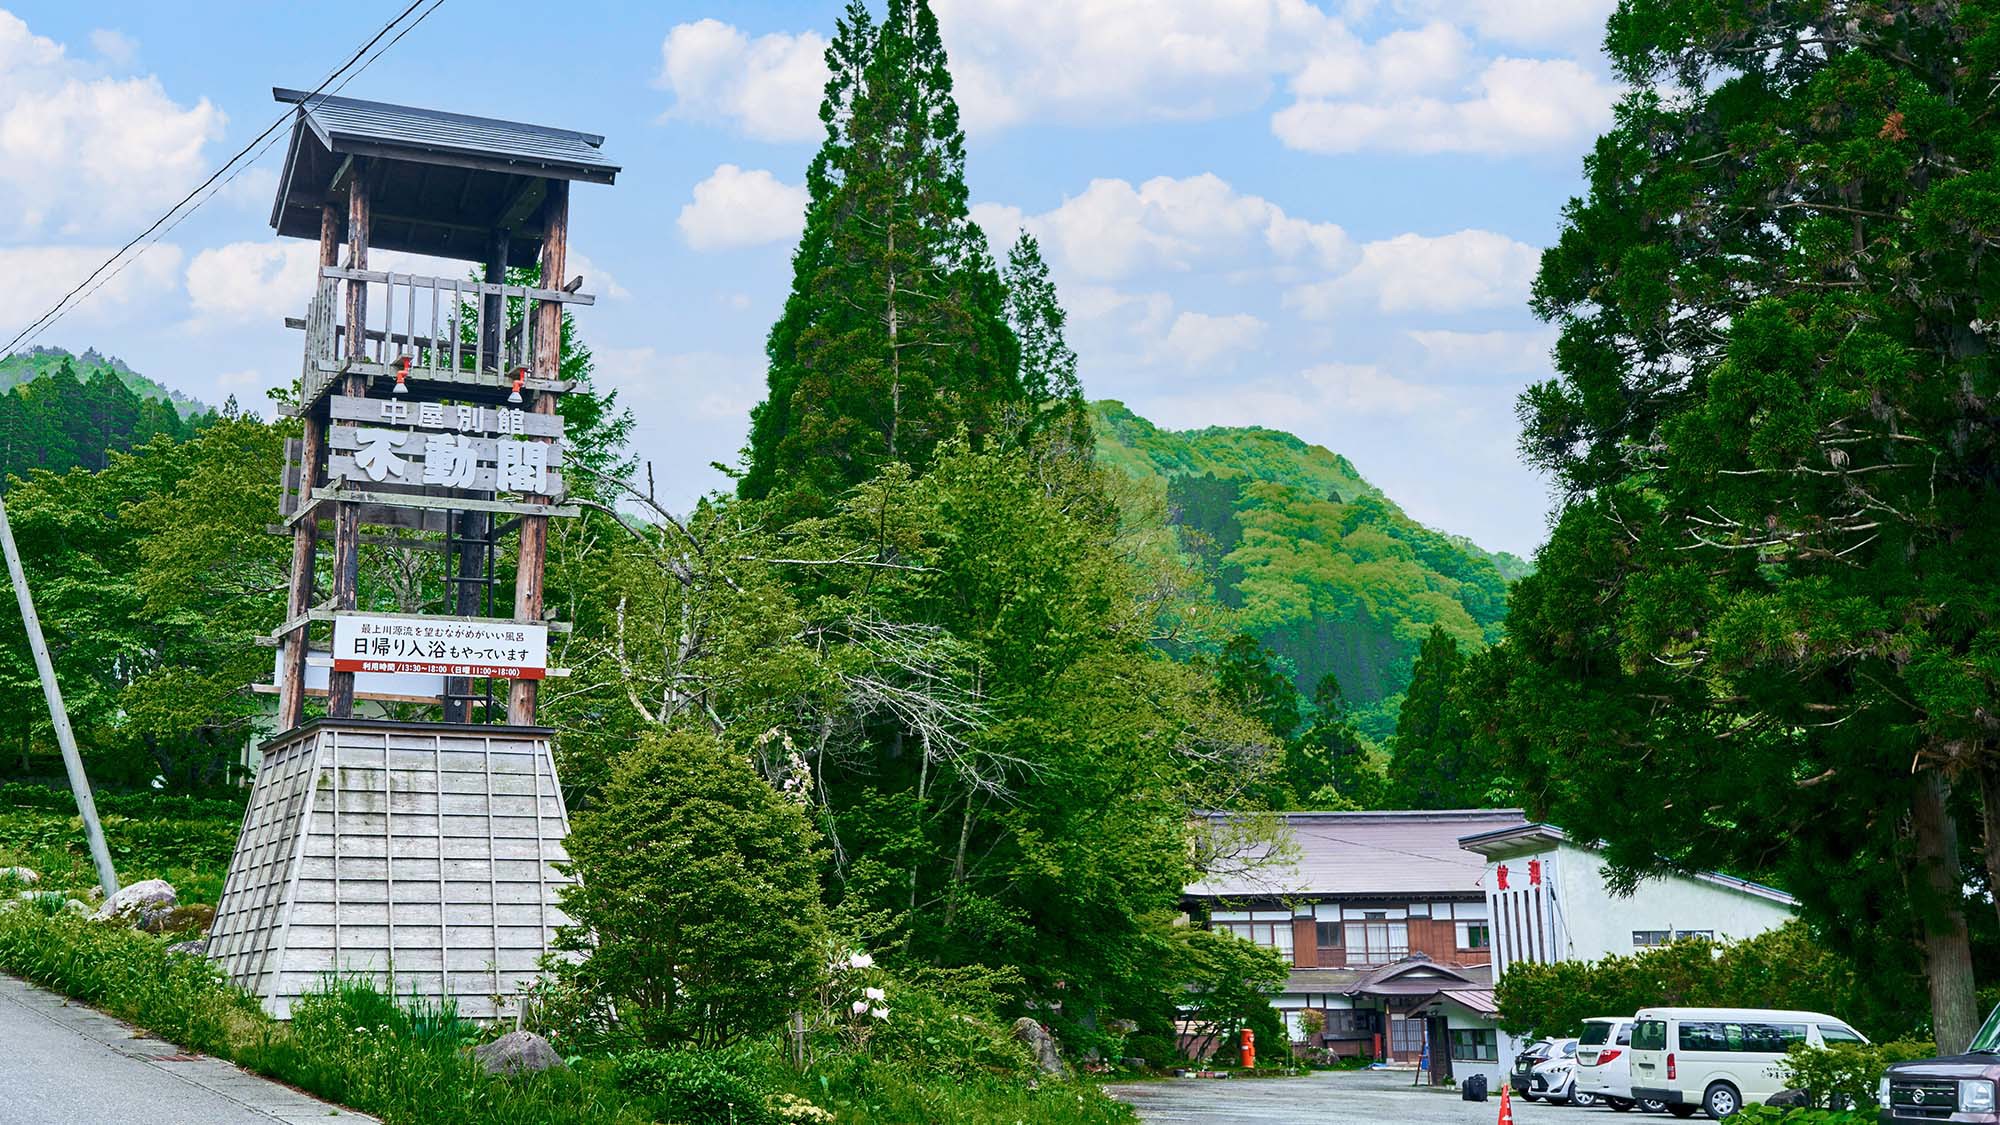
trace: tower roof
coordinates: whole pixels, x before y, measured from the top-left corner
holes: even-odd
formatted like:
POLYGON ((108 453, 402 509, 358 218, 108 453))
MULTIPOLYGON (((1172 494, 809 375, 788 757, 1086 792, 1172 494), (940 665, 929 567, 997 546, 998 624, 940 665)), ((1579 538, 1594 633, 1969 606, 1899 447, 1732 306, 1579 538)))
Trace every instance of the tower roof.
POLYGON ((299 107, 271 221, 279 235, 318 239, 321 205, 345 196, 344 180, 358 157, 370 163, 372 210, 370 240, 372 246, 474 261, 484 260, 493 230, 509 232, 511 262, 531 260, 541 232, 539 206, 552 180, 612 184, 620 168, 602 153, 603 136, 566 129, 277 88, 274 99, 299 107))

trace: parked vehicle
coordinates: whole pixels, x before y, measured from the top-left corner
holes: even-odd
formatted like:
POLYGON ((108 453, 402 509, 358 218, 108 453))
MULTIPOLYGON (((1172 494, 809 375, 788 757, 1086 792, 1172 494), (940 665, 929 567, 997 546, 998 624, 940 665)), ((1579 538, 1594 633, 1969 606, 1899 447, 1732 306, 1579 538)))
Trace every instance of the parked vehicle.
POLYGON ((1881 1125, 1915 1122, 2000 1123, 2000 1028, 2000 1007, 1995 1008, 1964 1054, 1895 1064, 1889 1068, 1878 1087, 1881 1125))
POLYGON ((1815 1012, 1715 1008, 1651 1008, 1637 1013, 1630 1043, 1633 1097, 1660 1100, 1674 1116, 1690 1117, 1699 1109, 1715 1120, 1731 1116, 1747 1105, 1760 1104, 1786 1087, 1789 1075, 1784 1053, 1796 1044, 1823 1046, 1842 1042, 1863 1043, 1868 1041, 1838 1018, 1815 1012))
POLYGON ((1655 1099, 1638 1099, 1633 1096, 1630 1072, 1630 1040, 1635 1018, 1629 1017, 1596 1017, 1584 1022, 1576 1058, 1576 1078, 1570 1104, 1588 1107, 1599 1101, 1622 1113, 1638 1108, 1648 1112, 1664 1112, 1665 1104, 1655 1099))
POLYGON ((1510 1080, 1514 1092, 1529 1101, 1545 1097, 1552 1102, 1570 1102, 1574 1090, 1575 1068, 1578 1040, 1574 1038, 1550 1038, 1536 1041, 1517 1056, 1510 1080))

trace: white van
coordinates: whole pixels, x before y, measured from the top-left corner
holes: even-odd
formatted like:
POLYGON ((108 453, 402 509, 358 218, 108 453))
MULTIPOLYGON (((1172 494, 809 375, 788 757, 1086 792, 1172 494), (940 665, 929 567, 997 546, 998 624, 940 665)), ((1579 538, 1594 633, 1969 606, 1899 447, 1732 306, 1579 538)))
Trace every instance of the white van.
POLYGON ((1699 1108, 1716 1120, 1735 1114, 1747 1105, 1761 1104, 1787 1087, 1789 1075, 1784 1053, 1795 1044, 1827 1045, 1867 1041, 1840 1019, 1814 1012, 1715 1008, 1651 1008, 1637 1012, 1630 1042, 1632 1091, 1634 1098, 1659 1100, 1674 1116, 1689 1117, 1699 1108))
POLYGON ((1628 1017, 1597 1017, 1585 1021, 1580 1036, 1575 1068, 1576 1078, 1571 1098, 1572 1105, 1589 1106, 1600 1101, 1621 1112, 1637 1108, 1650 1113, 1664 1112, 1666 1106, 1657 1100, 1639 1100, 1633 1096, 1630 1069, 1631 1054, 1630 1041, 1635 1019, 1628 1017))

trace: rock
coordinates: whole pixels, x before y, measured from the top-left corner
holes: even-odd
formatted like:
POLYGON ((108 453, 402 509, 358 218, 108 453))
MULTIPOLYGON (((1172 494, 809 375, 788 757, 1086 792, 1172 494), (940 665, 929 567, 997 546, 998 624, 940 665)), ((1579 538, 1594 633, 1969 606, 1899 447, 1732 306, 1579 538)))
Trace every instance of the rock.
POLYGON ((1138 1026, 1136 1020, 1126 1019, 1112 1019, 1105 1023, 1105 1031, 1109 1034, 1117 1036, 1128 1036, 1136 1032, 1138 1026))
POLYGON ((566 1065, 544 1038, 532 1032, 514 1031, 475 1049, 473 1053, 488 1074, 510 1075, 522 1072, 537 1072, 566 1065))
POLYGON ((169 953, 200 957, 205 956, 206 938, 172 943, 166 947, 169 953))
POLYGON ((91 917, 92 913, 89 904, 77 899, 67 899, 63 904, 63 909, 72 914, 82 917, 91 917))
POLYGON ((1058 1052, 1053 1037, 1040 1023, 1028 1017, 1021 1017, 1014 1023, 1012 1031, 1014 1038, 1028 1047, 1038 1068, 1045 1073, 1061 1077, 1066 1071, 1066 1067, 1058 1052))
POLYGON ((1118 1060, 1121 1065, 1133 1070, 1142 1070, 1147 1068, 1148 1064, 1146 1059, 1135 1057, 1126 1057, 1118 1060))
POLYGON ((166 909, 141 910, 137 925, 139 929, 151 934, 168 934, 198 931, 205 934, 214 921, 215 907, 204 904, 174 905, 166 909))
POLYGON ((0 868, 0 881, 12 880, 22 886, 32 886, 40 881, 40 875, 31 869, 19 866, 0 868))
POLYGON ((142 922, 145 912, 171 910, 177 903, 177 893, 171 884, 164 880, 154 879, 135 883, 120 889, 98 908, 93 917, 100 921, 116 921, 129 924, 142 922))
POLYGON ((1813 1104, 1812 1096, 1806 1091, 1795 1089, 1788 1089, 1779 1092, 1767 1100, 1764 1104, 1768 1106, 1795 1108, 1811 1108, 1813 1104))

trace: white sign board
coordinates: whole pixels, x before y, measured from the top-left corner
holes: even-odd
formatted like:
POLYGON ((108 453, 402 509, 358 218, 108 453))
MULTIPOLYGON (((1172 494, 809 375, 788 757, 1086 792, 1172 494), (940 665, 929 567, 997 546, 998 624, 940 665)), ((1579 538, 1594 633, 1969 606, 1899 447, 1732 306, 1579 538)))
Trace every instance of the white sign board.
POLYGON ((547 626, 539 624, 472 622, 448 618, 427 618, 340 613, 334 617, 333 668, 338 671, 381 673, 428 673, 452 676, 540 679, 545 677, 547 658, 547 626))
POLYGON ((563 492, 560 475, 553 470, 562 463, 562 423, 559 416, 532 414, 517 409, 458 404, 335 396, 330 405, 332 454, 328 467, 330 478, 361 483, 440 487, 488 492, 555 496, 563 492))

